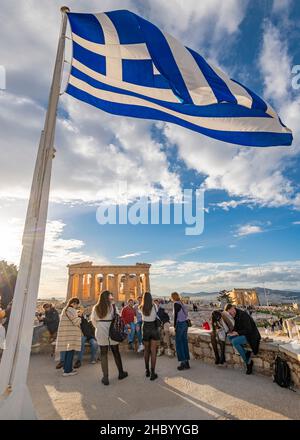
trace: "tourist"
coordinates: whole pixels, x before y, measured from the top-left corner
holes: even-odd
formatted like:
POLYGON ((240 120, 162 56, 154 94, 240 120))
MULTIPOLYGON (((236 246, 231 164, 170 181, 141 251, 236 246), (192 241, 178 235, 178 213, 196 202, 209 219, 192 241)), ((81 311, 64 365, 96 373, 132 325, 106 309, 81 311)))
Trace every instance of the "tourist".
POLYGON ((90 352, 91 356, 90 360, 90 364, 96 364, 97 360, 99 346, 95 336, 95 328, 91 321, 90 322, 86 316, 82 315, 81 320, 81 329, 82 333, 81 346, 81 351, 77 355, 77 359, 74 365, 74 368, 80 368, 82 363, 85 350, 85 345, 87 341, 90 346, 90 352))
POLYGON ((193 312, 198 312, 198 308, 196 303, 193 303, 193 312))
POLYGON ((81 338, 82 334, 80 326, 81 322, 81 318, 78 313, 78 310, 80 303, 79 299, 75 297, 70 299, 61 314, 57 335, 56 346, 56 351, 61 353, 65 351, 64 356, 63 369, 64 371, 63 376, 71 376, 77 374, 77 371, 73 369, 73 360, 75 351, 81 351, 81 338))
POLYGON ((166 347, 166 353, 168 356, 172 356, 171 344, 170 329, 170 319, 169 314, 165 311, 165 307, 163 303, 161 302, 158 309, 157 315, 161 322, 160 341, 160 346, 158 352, 158 356, 161 356, 165 351, 165 345, 166 347))
POLYGON ((257 354, 259 349, 259 345, 261 337, 257 327, 252 317, 245 312, 237 308, 231 304, 226 304, 225 311, 229 313, 234 320, 235 321, 234 330, 228 334, 229 339, 234 347, 242 358, 246 366, 246 374, 251 374, 253 367, 253 361, 251 358, 251 351, 245 350, 244 345, 249 344, 252 350, 253 354, 257 354))
POLYGON ((171 294, 171 299, 174 303, 174 307, 173 311, 174 319, 175 339, 177 356, 179 363, 178 370, 184 370, 190 368, 189 360, 190 358, 189 354, 188 341, 188 312, 186 306, 183 304, 179 295, 176 291, 171 294))
POLYGON ((45 324, 50 335, 51 341, 52 342, 56 339, 58 327, 59 325, 59 314, 57 310, 55 309, 51 303, 46 303, 42 306, 44 310, 44 316, 38 316, 38 318, 39 322, 43 322, 45 324))
POLYGON ((123 321, 127 328, 128 334, 128 345, 130 350, 133 350, 134 348, 133 344, 134 342, 135 333, 136 325, 135 321, 136 315, 134 307, 134 303, 133 299, 129 299, 127 305, 122 309, 121 313, 121 317, 123 321))
POLYGON ((141 300, 142 302, 142 296, 140 296, 137 298, 137 302, 134 307, 136 319, 136 323, 135 330, 138 340, 139 345, 138 348, 138 353, 143 351, 144 349, 144 347, 142 337, 142 314, 140 310, 141 300))
POLYGON ((234 321, 228 313, 217 310, 212 312, 212 326, 211 341, 215 356, 215 365, 223 364, 226 362, 225 355, 226 338, 228 333, 232 332, 234 328, 234 321), (218 345, 220 346, 220 352, 219 354, 218 345))
POLYGON ((91 320, 96 330, 95 335, 100 348, 101 365, 103 374, 102 383, 105 385, 109 385, 108 356, 109 346, 113 354, 115 362, 119 372, 118 379, 121 380, 127 377, 128 373, 123 370, 123 366, 119 348, 119 343, 113 340, 109 336, 109 329, 114 316, 117 311, 112 293, 106 290, 101 292, 97 303, 93 308, 91 315, 91 320))
POLYGON ((150 292, 145 292, 142 297, 142 301, 140 307, 143 322, 142 327, 142 332, 144 347, 144 359, 145 363, 146 377, 150 377, 151 381, 155 380, 158 376, 155 371, 156 366, 157 346, 158 342, 160 339, 159 323, 157 317, 157 307, 154 303, 150 292), (149 366, 150 356, 151 358, 151 373, 149 366))
POLYGON ((7 306, 5 310, 5 319, 3 321, 3 325, 5 329, 6 333, 7 333, 9 323, 10 319, 11 312, 12 306, 12 301, 10 301, 7 306))

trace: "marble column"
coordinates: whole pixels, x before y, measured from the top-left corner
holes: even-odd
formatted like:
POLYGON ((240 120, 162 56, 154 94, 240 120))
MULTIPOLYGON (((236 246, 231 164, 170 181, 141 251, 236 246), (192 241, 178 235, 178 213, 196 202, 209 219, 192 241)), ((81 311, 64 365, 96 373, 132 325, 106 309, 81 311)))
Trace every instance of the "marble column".
POLYGON ((92 272, 90 280, 89 299, 93 302, 96 296, 95 287, 96 287, 95 282, 96 281, 95 278, 96 276, 92 272))
POLYGON ((125 274, 125 277, 123 287, 123 292, 125 296, 125 301, 126 301, 130 298, 129 281, 129 275, 127 274, 125 274))
POLYGON ((73 275, 71 274, 69 274, 68 284, 67 291, 67 302, 73 295, 72 296, 73 285, 73 275))
POLYGON ((113 281, 112 293, 114 294, 114 297, 117 302, 118 300, 119 293, 118 284, 118 274, 114 274, 113 281))
POLYGON ((136 277, 136 282, 137 292, 136 290, 137 294, 137 297, 141 295, 142 294, 141 285, 140 274, 137 274, 136 277))
POLYGON ((84 274, 83 277, 83 297, 82 297, 85 301, 89 299, 89 293, 88 278, 88 274, 84 274))
POLYGON ((83 274, 79 274, 78 285, 77 296, 81 301, 83 298, 83 276, 84 276, 83 274))
POLYGON ((145 275, 145 286, 146 292, 150 292, 150 284, 149 275, 147 272, 145 275))
POLYGON ((103 274, 103 290, 107 290, 108 288, 108 274, 103 274))

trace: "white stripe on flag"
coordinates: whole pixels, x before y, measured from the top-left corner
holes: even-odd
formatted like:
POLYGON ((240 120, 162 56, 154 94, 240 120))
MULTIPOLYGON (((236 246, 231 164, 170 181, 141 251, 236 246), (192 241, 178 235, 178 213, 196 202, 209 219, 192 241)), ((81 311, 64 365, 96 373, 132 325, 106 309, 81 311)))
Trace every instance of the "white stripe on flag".
POLYGON ((194 104, 199 105, 207 105, 217 103, 216 97, 202 72, 190 52, 177 40, 172 36, 167 33, 163 33, 170 47, 171 51, 185 83, 194 104))
POLYGON ((122 81, 122 58, 121 54, 119 37, 116 29, 114 25, 110 19, 107 15, 103 13, 95 14, 95 16, 98 20, 102 28, 104 35, 105 44, 108 48, 108 54, 106 57, 106 75, 111 78, 122 81))
POLYGON ((110 102, 129 105, 141 106, 151 108, 166 113, 178 118, 202 127, 218 131, 239 132, 256 132, 291 133, 291 130, 284 127, 279 124, 278 120, 266 117, 240 117, 200 117, 183 114, 173 110, 164 107, 158 104, 150 102, 141 98, 103 90, 91 86, 85 82, 76 78, 71 75, 70 78, 69 83, 78 89, 83 91, 97 98, 110 102))
MULTIPOLYGON (((122 59, 143 60, 152 59, 148 51, 146 44, 142 43, 137 44, 126 44, 120 45, 120 48, 122 59)), ((82 47, 92 52, 106 57, 108 56, 112 57, 113 55, 111 49, 111 45, 107 45, 103 44, 95 43, 85 39, 73 32, 72 35, 72 39, 78 44, 82 47)))
POLYGON ((72 66, 73 66, 80 71, 85 74, 98 81, 103 82, 111 86, 120 88, 137 93, 141 94, 145 96, 164 101, 178 103, 179 101, 171 89, 164 89, 148 87, 141 86, 126 82, 113 79, 94 71, 78 61, 74 57, 72 61, 72 66))
POLYGON ((252 98, 249 94, 246 89, 245 89, 240 85, 231 80, 226 74, 213 64, 210 64, 210 66, 215 72, 225 83, 231 92, 237 100, 237 104, 250 108, 252 107, 252 102, 253 102, 252 98))

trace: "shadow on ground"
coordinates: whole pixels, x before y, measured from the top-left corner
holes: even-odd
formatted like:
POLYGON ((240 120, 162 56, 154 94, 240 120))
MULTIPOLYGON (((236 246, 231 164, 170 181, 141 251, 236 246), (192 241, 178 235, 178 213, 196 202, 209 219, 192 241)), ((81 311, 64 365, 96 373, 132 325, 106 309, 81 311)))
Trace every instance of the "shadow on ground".
POLYGON ((178 373, 176 360, 165 357, 158 358, 157 370, 160 378, 153 383, 144 377, 144 366, 142 357, 132 353, 123 353, 123 360, 130 377, 118 382, 116 369, 111 358, 110 367, 110 384, 107 388, 100 383, 101 371, 100 364, 90 365, 86 359, 77 376, 62 378, 62 370, 55 370, 55 363, 52 358, 41 355, 32 356, 29 375, 29 385, 39 419, 119 419, 174 420, 183 419, 187 420, 224 419, 230 420, 241 419, 298 419, 300 414, 300 400, 299 392, 295 393, 279 387, 269 378, 255 375, 247 376, 241 371, 208 365, 196 360, 191 362, 191 370, 178 373))

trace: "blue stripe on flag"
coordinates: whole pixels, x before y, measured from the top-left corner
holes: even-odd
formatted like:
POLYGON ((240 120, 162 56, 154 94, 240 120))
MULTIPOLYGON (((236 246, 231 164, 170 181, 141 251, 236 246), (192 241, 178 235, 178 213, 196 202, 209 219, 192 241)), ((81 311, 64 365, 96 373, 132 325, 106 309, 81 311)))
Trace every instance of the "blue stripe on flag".
POLYGON ((72 31, 73 32, 81 37, 86 39, 95 43, 99 43, 104 44, 105 41, 103 32, 98 20, 93 14, 69 13, 68 16, 70 23, 72 31))
POLYGON ((145 43, 144 38, 139 27, 139 24, 137 20, 135 15, 130 12, 126 10, 121 10, 119 11, 112 11, 104 13, 110 18, 118 32, 119 39, 121 44, 128 44, 145 43))
POLYGON ((123 81, 143 86, 154 87, 153 69, 153 65, 152 60, 130 60, 122 59, 122 71, 123 81))
POLYGON ((202 72, 207 81, 209 85, 212 89, 219 103, 220 102, 229 102, 237 104, 237 101, 235 97, 231 92, 226 84, 216 73, 209 65, 200 54, 197 53, 193 50, 187 47, 187 49, 191 54, 202 72))
POLYGON ((216 139, 230 143, 249 146, 258 146, 262 147, 267 146, 289 145, 292 141, 292 135, 290 134, 258 132, 233 132, 213 130, 198 126, 158 110, 147 107, 141 106, 122 104, 112 102, 99 99, 69 84, 67 88, 67 93, 82 101, 86 102, 109 113, 113 114, 145 119, 161 120, 177 124, 216 139))
POLYGON ((266 111, 268 107, 264 100, 257 95, 252 91, 245 86, 239 82, 235 80, 231 79, 234 82, 238 84, 244 88, 249 94, 251 97, 253 101, 252 104, 252 108, 255 109, 261 109, 264 111, 266 111))
POLYGON ((219 117, 233 117, 231 118, 240 117, 238 118, 247 117, 264 117, 270 120, 272 117, 259 109, 251 109, 238 105, 227 103, 221 105, 215 104, 204 106, 198 106, 186 104, 184 106, 180 103, 176 103, 168 102, 149 97, 139 93, 134 92, 106 84, 97 80, 82 72, 73 66, 70 74, 97 89, 118 93, 124 95, 133 96, 144 99, 150 102, 158 104, 168 109, 174 110, 186 115, 216 118, 219 117))
POLYGON ((179 96, 186 103, 192 104, 193 102, 190 96, 189 92, 183 79, 180 71, 175 61, 169 45, 161 31, 156 26, 140 17, 136 16, 143 30, 143 34, 150 54, 155 64, 162 75, 166 78, 175 94, 179 96))
POLYGON ((86 49, 81 46, 74 41, 73 42, 73 57, 78 61, 89 68, 95 71, 104 75, 106 74, 106 60, 104 56, 97 54, 86 49))

